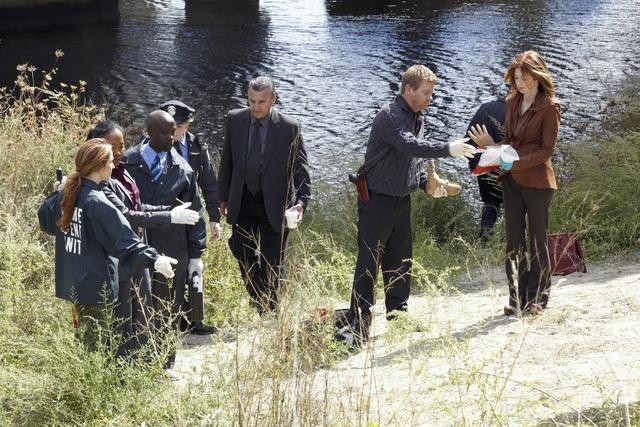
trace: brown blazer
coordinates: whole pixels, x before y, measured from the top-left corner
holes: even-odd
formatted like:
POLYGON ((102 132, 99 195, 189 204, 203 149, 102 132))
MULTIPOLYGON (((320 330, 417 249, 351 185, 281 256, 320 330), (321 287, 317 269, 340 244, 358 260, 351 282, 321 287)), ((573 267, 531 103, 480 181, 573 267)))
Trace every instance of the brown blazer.
POLYGON ((506 101, 505 135, 506 141, 518 152, 519 160, 515 161, 510 172, 514 180, 519 184, 525 187, 544 189, 557 189, 555 175, 551 163, 551 159, 557 138, 560 120, 560 109, 558 104, 549 100, 544 93, 540 92, 533 104, 522 117, 518 117, 518 111, 522 95, 518 93, 506 101))

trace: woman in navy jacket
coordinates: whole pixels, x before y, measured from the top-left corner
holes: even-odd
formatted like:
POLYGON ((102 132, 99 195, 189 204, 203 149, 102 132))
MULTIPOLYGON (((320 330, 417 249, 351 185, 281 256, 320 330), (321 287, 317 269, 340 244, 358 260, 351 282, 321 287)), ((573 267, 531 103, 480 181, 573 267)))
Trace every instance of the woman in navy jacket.
POLYGON ((113 165, 113 156, 110 144, 102 139, 93 139, 81 144, 75 157, 75 171, 70 174, 62 191, 54 193, 44 201, 38 213, 41 230, 56 236, 55 251, 55 282, 56 296, 74 303, 74 309, 80 321, 79 336, 88 349, 95 350, 101 337, 99 332, 109 325, 99 324, 109 318, 110 304, 116 300, 118 295, 118 258, 121 271, 133 272, 141 268, 153 266, 155 270, 167 277, 173 277, 171 265, 176 263, 174 259, 159 255, 156 250, 143 243, 131 229, 123 215, 108 201, 101 188, 101 183, 109 179, 113 165))

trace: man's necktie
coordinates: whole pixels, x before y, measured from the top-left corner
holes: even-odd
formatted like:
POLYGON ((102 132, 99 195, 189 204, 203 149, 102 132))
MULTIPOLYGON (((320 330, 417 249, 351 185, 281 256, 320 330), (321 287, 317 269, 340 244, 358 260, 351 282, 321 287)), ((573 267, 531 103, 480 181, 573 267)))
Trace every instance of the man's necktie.
POLYGON ((249 142, 249 150, 246 165, 246 172, 245 176, 247 187, 252 194, 255 195, 260 191, 260 179, 262 158, 260 134, 260 122, 256 122, 252 127, 249 142))
POLYGON ((158 153, 151 164, 150 172, 151 170, 152 177, 155 182, 158 182, 162 173, 162 170, 160 162, 160 156, 158 153))

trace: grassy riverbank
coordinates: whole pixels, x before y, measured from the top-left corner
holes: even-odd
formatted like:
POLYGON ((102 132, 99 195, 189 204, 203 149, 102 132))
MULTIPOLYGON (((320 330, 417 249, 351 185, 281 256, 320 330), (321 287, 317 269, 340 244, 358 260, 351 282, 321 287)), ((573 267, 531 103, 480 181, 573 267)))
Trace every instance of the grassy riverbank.
MULTIPOLYGON (((234 261, 224 242, 211 244, 206 254, 207 320, 222 330, 213 340, 218 353, 203 366, 192 360, 198 375, 176 381, 162 371, 160 358, 149 365, 115 362, 109 348, 102 353, 85 354, 73 337, 69 305, 53 297, 53 241, 38 230, 36 211, 44 196, 52 189, 55 168, 62 165, 68 172, 77 143, 84 140, 88 126, 101 116, 100 109, 82 105, 82 83, 56 90, 49 88, 46 77, 33 85, 32 76, 41 72, 24 67, 16 94, 0 93, 0 301, 0 425, 233 425, 374 425, 382 419, 365 390, 346 388, 336 394, 317 382, 329 381, 324 371, 349 355, 345 348, 331 340, 330 325, 317 320, 316 307, 336 307, 347 301, 355 258, 355 196, 351 187, 329 188, 316 182, 314 205, 301 229, 292 233, 287 292, 278 318, 261 320, 251 311, 234 261)), ((582 234, 586 254, 591 260, 628 255, 640 231, 640 178, 639 79, 631 79, 603 115, 603 133, 564 145, 556 169, 563 178, 553 204, 552 231, 576 231, 582 234)), ((414 291, 432 302, 469 291, 458 288, 459 279, 471 271, 476 278, 502 264, 502 226, 487 246, 475 242, 477 219, 461 198, 438 200, 415 195, 414 291)), ((469 412, 481 414, 469 421, 451 409, 447 423, 512 424, 494 405, 502 391, 500 381, 486 382, 478 369, 464 377, 450 377, 451 384, 483 384, 483 392, 469 412)), ((387 339, 395 343, 415 332, 432 332, 430 319, 410 315, 390 326, 387 339)), ((451 358, 459 357, 457 343, 467 340, 447 331, 434 343, 451 358)), ((487 280, 490 287, 503 288, 499 278, 487 280)), ((364 362, 363 377, 374 368, 364 362)), ((424 393, 405 398, 423 400, 424 393)))

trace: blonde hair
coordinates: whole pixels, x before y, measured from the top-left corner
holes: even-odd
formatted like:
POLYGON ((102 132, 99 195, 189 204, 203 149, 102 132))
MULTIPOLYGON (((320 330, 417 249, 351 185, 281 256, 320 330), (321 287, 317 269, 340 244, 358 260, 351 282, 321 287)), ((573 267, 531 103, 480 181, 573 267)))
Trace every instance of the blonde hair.
POLYGON ((404 94, 406 86, 409 85, 415 90, 419 88, 423 81, 426 81, 435 83, 437 79, 436 75, 427 67, 419 64, 416 64, 411 66, 403 73, 401 85, 401 94, 404 94))
POLYGON ((64 232, 68 232, 81 184, 81 178, 90 174, 95 171, 105 167, 112 159, 112 146, 102 138, 95 138, 82 143, 79 147, 75 157, 75 164, 76 170, 68 176, 64 189, 61 205, 62 216, 57 223, 58 227, 64 232))
POLYGON ((516 69, 520 69, 522 73, 526 73, 532 76, 539 83, 539 87, 551 103, 559 103, 555 96, 555 90, 553 80, 550 74, 544 58, 536 51, 530 50, 519 54, 513 59, 504 76, 504 81, 510 85, 510 91, 506 99, 514 97, 518 92, 515 80, 515 73, 516 69))

